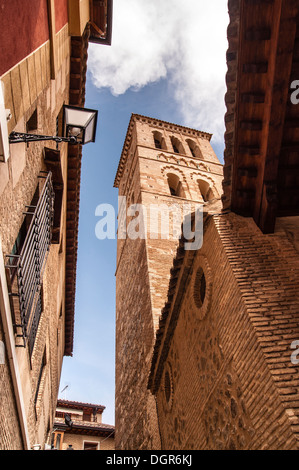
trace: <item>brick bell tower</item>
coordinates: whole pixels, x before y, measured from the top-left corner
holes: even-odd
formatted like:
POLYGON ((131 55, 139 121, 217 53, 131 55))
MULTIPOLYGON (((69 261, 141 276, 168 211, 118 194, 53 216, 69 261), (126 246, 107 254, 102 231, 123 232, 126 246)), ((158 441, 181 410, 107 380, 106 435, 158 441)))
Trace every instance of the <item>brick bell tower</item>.
MULTIPOLYGON (((222 167, 210 144, 211 134, 151 118, 133 114, 129 124, 114 184, 119 189, 120 205, 119 213, 126 214, 125 223, 118 232, 116 279, 116 449, 131 450, 160 449, 160 438, 155 399, 147 388, 155 335, 158 325, 160 313, 166 302, 171 268, 179 241, 172 236, 166 236, 161 233, 161 224, 152 226, 152 219, 149 215, 152 207, 164 205, 168 206, 195 203, 203 204, 208 211, 220 212, 223 174, 222 167), (128 229, 131 222, 135 222, 140 214, 140 207, 133 204, 141 204, 148 219, 143 235, 132 237, 128 229)), ((136 230, 141 228, 135 223, 136 230)))

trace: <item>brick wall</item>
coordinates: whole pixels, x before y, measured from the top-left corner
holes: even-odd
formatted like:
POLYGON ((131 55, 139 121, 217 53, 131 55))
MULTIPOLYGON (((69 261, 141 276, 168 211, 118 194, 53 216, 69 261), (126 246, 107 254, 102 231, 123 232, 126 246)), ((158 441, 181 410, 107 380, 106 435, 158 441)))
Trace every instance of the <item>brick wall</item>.
POLYGON ((101 437, 90 435, 79 435, 67 433, 64 433, 63 437, 62 450, 66 450, 69 445, 73 445, 72 446, 74 450, 83 450, 84 446, 84 441, 88 442, 97 443, 99 444, 99 450, 114 450, 114 438, 109 438, 101 437))
POLYGON ((146 248, 144 240, 135 241, 127 239, 121 255, 121 263, 118 268, 116 282, 116 320, 117 324, 116 333, 116 396, 115 413, 116 419, 115 426, 116 430, 115 441, 116 449, 159 448, 159 437, 156 432, 155 401, 147 389, 147 377, 153 344, 154 330, 149 291, 146 248))
MULTIPOLYGON (((178 241, 171 238, 161 239, 161 231, 152 231, 148 223, 146 233, 146 239, 133 239, 118 240, 116 283, 116 448, 135 449, 159 449, 161 444, 156 412, 156 402, 147 387, 156 329, 158 327, 161 310, 166 300, 171 269, 178 241)), ((151 205, 164 204, 168 207, 174 204, 181 205, 190 201, 203 202, 197 183, 197 178, 206 179, 214 189, 216 198, 220 195, 222 168, 210 145, 207 135, 193 130, 143 117, 137 116, 132 119, 125 142, 120 165, 120 173, 118 182, 119 196, 127 196, 127 207, 135 203, 142 203, 149 219, 149 209, 151 205), (186 198, 171 196, 167 180, 167 173, 173 173, 179 177, 182 183, 186 198), (201 150, 202 159, 193 157, 186 140, 191 137, 196 141, 201 150), (171 145, 171 136, 176 136, 183 144, 182 155, 175 154, 171 145), (155 148, 153 134, 157 130, 164 136, 165 148, 161 149, 155 148)), ((127 224, 135 217, 128 217, 127 224)))
POLYGON ((280 231, 273 235, 263 235, 251 219, 244 219, 233 214, 210 217, 206 227, 203 247, 195 254, 185 255, 173 302, 169 312, 166 326, 162 328, 162 332, 169 331, 169 336, 163 338, 160 351, 163 370, 157 395, 159 421, 163 449, 297 449, 298 415, 298 400, 297 389, 299 370, 291 364, 291 342, 299 337, 298 318, 298 278, 299 266, 298 253, 286 234, 280 231), (206 280, 206 296, 201 309, 196 304, 194 287, 199 267, 204 269, 206 280), (170 395, 165 377, 167 369, 171 379, 170 395), (179 312, 175 318, 174 308, 181 301, 179 312), (170 350, 163 355, 163 347, 167 343, 170 350))

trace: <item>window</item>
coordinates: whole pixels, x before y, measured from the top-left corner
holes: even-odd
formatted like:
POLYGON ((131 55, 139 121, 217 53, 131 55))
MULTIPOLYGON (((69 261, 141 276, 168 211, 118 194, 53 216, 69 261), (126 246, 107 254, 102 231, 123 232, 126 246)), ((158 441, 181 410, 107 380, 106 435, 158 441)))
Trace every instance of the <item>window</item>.
POLYGON ((165 404, 166 404, 168 410, 172 409, 173 399, 173 395, 174 391, 173 386, 173 380, 171 368, 169 363, 167 363, 165 368, 163 380, 162 384, 162 388, 164 395, 165 404))
POLYGON ((184 154, 184 150, 182 144, 179 139, 173 136, 171 138, 172 148, 173 146, 173 151, 176 153, 184 154))
POLYGON ((202 154, 200 150, 198 145, 193 140, 189 139, 186 140, 186 141, 189 147, 191 153, 194 158, 199 158, 203 159, 202 154))
POLYGON ((182 184, 178 176, 174 174, 168 174, 167 177, 170 193, 173 197, 174 196, 185 198, 185 193, 183 189, 182 184))
POLYGON ((63 432, 54 432, 53 436, 53 440, 52 444, 54 448, 54 449, 61 450, 62 448, 62 446, 64 434, 63 432))
POLYGON ((202 268, 199 268, 196 274, 194 284, 194 299, 195 305, 199 308, 201 308, 204 302, 206 293, 206 281, 204 273, 202 268))
POLYGON ((153 132, 153 133, 155 148, 159 149, 163 149, 166 150, 166 146, 165 141, 162 134, 160 132, 156 131, 153 132))
POLYGON ((31 351, 34 343, 38 323, 42 308, 41 287, 43 274, 47 257, 49 251, 51 240, 53 217, 53 191, 51 173, 46 176, 41 176, 44 182, 40 195, 38 188, 29 207, 27 205, 27 212, 11 254, 6 256, 8 258, 7 273, 13 319, 16 331, 16 337, 21 339, 25 348, 29 339, 31 351))
POLYGON ((192 291, 191 296, 193 301, 194 307, 194 312, 199 320, 203 320, 209 312, 211 305, 212 284, 212 280, 211 269, 207 258, 203 255, 199 255, 197 259, 198 263, 197 267, 194 269, 192 277, 192 291))
POLYGON ((89 421, 90 423, 91 419, 91 414, 84 411, 83 412, 83 421, 89 421))
POLYGON ((154 141, 155 143, 155 147, 158 149, 162 149, 161 142, 157 139, 155 137, 154 141))
POLYGON ((99 443, 95 442, 88 442, 84 441, 83 446, 83 450, 98 450, 98 447, 99 443))
POLYGON ((199 190, 204 201, 205 202, 207 202, 213 199, 214 197, 213 191, 212 190, 207 182, 203 180, 199 180, 197 181, 199 189, 199 190))
POLYGON ((17 259, 21 252, 26 239, 27 234, 32 220, 32 215, 35 208, 37 204, 39 196, 39 186, 37 186, 33 197, 30 204, 27 208, 28 210, 20 229, 18 235, 16 239, 9 258, 9 263, 11 266, 11 278, 13 281, 15 274, 16 276, 17 269, 12 267, 17 264, 17 259))
POLYGON ((37 130, 38 126, 37 109, 35 109, 35 110, 29 119, 26 124, 26 132, 29 133, 35 130, 37 130))

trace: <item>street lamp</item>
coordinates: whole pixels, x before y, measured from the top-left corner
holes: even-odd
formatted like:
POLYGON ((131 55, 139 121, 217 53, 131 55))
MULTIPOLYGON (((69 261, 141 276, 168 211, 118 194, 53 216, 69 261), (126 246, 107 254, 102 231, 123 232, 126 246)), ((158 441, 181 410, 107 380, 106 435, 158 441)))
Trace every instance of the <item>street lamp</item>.
POLYGON ((97 118, 98 111, 90 109, 67 105, 63 105, 63 117, 62 136, 52 136, 33 134, 17 132, 13 131, 9 136, 9 142, 10 144, 22 142, 32 142, 52 140, 58 143, 63 142, 67 142, 71 144, 84 144, 95 141, 97 118))

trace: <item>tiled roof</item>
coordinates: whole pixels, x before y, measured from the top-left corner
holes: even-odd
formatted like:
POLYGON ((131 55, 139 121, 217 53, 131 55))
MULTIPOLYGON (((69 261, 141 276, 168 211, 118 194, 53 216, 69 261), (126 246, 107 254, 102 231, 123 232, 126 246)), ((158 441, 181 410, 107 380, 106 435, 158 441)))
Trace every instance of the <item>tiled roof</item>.
POLYGON ((74 409, 80 409, 87 408, 103 410, 105 409, 105 406, 97 404, 93 404, 89 403, 74 401, 70 400, 58 399, 57 402, 57 406, 60 407, 66 407, 74 409))

